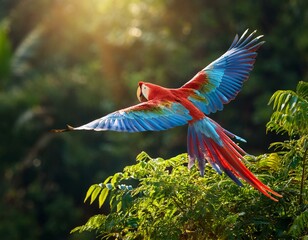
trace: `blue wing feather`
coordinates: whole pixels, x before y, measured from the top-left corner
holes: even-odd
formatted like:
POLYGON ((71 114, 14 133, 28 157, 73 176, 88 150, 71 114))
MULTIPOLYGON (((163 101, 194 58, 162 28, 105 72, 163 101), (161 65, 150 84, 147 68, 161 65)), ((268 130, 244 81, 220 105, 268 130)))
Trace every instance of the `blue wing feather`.
POLYGON ((193 118, 189 115, 189 111, 182 105, 180 103, 167 101, 155 101, 150 101, 146 102, 124 109, 111 113, 101 118, 95 120, 87 124, 83 125, 79 127, 73 128, 73 130, 87 130, 104 131, 108 130, 122 132, 130 132, 153 131, 159 131, 187 124, 188 121, 193 118))
POLYGON ((206 114, 212 113, 223 109, 223 105, 233 100, 241 89, 244 81, 248 79, 250 71, 252 70, 257 54, 256 52, 263 43, 258 40, 263 36, 260 36, 253 38, 255 31, 246 37, 248 30, 246 30, 240 38, 237 35, 226 53, 210 64, 197 74, 188 82, 181 87, 184 88, 190 88, 195 89, 195 94, 199 96, 198 98, 189 98, 194 104, 206 114))

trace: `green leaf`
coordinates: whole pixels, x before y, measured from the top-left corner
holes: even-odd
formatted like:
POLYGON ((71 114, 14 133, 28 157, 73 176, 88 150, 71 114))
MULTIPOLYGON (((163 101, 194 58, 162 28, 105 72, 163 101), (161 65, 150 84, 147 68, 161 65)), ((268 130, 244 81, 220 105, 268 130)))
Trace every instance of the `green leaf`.
POLYGON ((122 206, 122 201, 119 201, 117 205, 116 211, 119 212, 121 210, 122 206))
POLYGON ((142 151, 136 158, 137 162, 146 161, 150 160, 151 158, 146 152, 142 151))
POLYGON ((108 179, 107 177, 103 183, 106 184, 113 178, 113 176, 109 176, 108 179))
POLYGON ((86 196, 84 200, 85 203, 88 198, 89 198, 93 191, 96 187, 97 185, 96 184, 91 186, 90 187, 87 192, 86 195, 86 196))
POLYGON ((278 171, 280 168, 280 158, 278 154, 276 153, 271 153, 260 160, 258 165, 262 168, 266 168, 271 170, 274 171, 278 171))
POLYGON ((300 81, 297 86, 297 87, 296 91, 298 95, 307 101, 308 101, 308 82, 306 82, 300 81))
POLYGON ((121 172, 117 173, 115 173, 112 177, 110 182, 114 187, 116 184, 123 175, 123 173, 121 172))
POLYGON ((90 204, 92 204, 94 200, 95 200, 102 189, 102 188, 97 185, 96 186, 96 187, 92 193, 91 195, 91 199, 90 204))
POLYGON ((291 99, 289 105, 290 103, 290 108, 291 110, 296 107, 296 104, 298 100, 298 97, 297 96, 293 96, 291 99))
POLYGON ((105 201, 108 195, 109 191, 109 190, 108 188, 104 188, 101 192, 99 196, 99 208, 101 208, 101 207, 105 201))

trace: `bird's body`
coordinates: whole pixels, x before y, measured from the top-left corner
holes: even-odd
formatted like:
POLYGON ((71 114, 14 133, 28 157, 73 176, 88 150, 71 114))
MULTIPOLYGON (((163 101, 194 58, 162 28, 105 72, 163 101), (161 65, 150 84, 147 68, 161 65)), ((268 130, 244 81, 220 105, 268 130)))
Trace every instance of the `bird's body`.
POLYGON ((153 131, 166 130, 178 126, 188 124, 187 148, 189 159, 188 167, 190 168, 194 163, 196 159, 202 176, 204 175, 204 168, 207 161, 220 175, 223 171, 235 182, 242 187, 242 184, 238 178, 241 178, 268 197, 277 201, 271 194, 281 198, 281 195, 272 190, 255 177, 246 167, 242 162, 245 151, 232 141, 233 138, 241 141, 245 140, 224 129, 218 124, 206 115, 223 109, 223 105, 233 100, 241 89, 244 81, 248 79, 257 55, 256 51, 264 42, 258 41, 262 36, 251 38, 255 32, 246 37, 247 30, 239 39, 237 35, 228 51, 219 58, 200 71, 189 81, 181 87, 176 89, 171 89, 150 83, 144 82, 139 82, 137 93, 137 97, 141 103, 109 114, 82 126, 74 128, 69 126, 67 129, 57 131, 78 130, 113 131, 128 132, 153 131))

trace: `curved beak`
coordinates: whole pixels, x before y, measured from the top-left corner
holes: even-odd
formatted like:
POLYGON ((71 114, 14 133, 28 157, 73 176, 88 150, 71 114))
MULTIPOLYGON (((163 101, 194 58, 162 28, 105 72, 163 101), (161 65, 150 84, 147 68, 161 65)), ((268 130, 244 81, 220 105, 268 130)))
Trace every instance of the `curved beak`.
POLYGON ((140 103, 141 101, 142 103, 142 92, 140 86, 138 86, 137 91, 137 97, 140 103))

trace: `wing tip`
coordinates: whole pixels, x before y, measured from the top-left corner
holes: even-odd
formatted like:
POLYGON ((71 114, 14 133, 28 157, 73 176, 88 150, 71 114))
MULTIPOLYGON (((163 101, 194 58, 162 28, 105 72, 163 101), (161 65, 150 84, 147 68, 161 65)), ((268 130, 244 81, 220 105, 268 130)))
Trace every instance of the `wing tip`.
POLYGON ((242 35, 243 38, 247 33, 249 30, 249 28, 247 28, 242 35))

